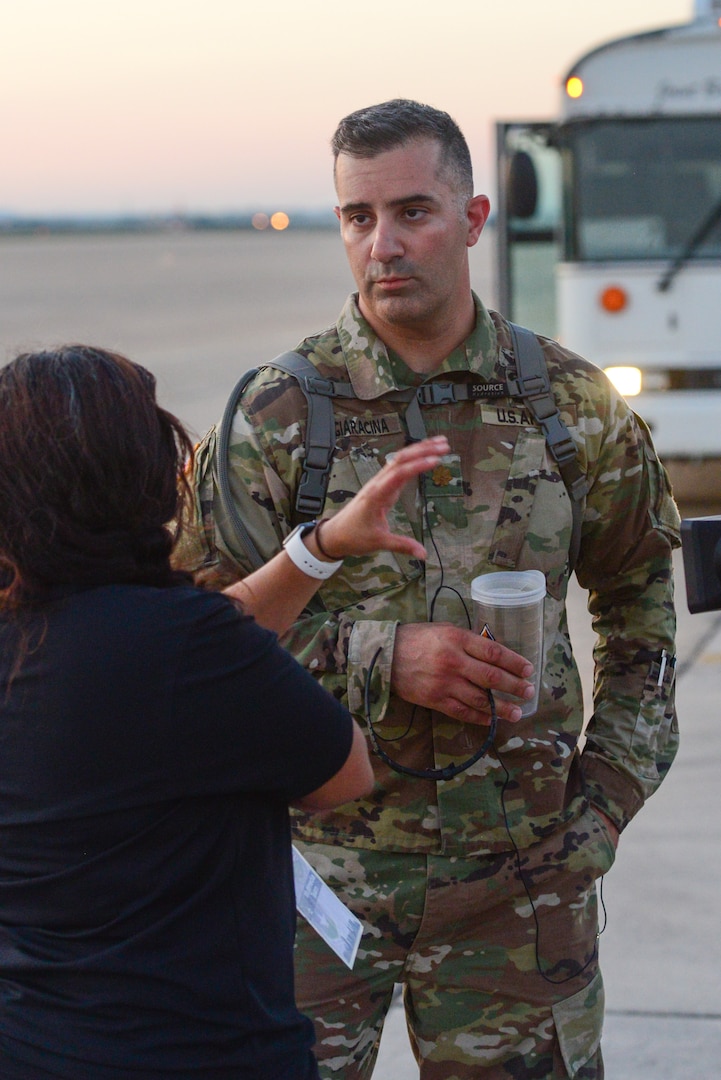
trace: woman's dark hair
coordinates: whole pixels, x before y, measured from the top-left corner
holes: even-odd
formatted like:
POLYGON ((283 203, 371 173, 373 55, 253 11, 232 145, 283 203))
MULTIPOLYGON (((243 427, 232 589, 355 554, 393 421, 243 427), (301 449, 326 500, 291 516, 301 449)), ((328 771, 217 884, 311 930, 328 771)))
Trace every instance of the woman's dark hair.
POLYGON ((179 421, 156 404, 154 376, 122 355, 83 345, 69 345, 50 351, 22 354, 0 370, 0 611, 19 614, 46 598, 50 590, 59 585, 87 587, 115 583, 170 585, 189 578, 172 570, 169 558, 177 533, 166 526, 178 518, 184 461, 193 453, 190 439, 179 421))

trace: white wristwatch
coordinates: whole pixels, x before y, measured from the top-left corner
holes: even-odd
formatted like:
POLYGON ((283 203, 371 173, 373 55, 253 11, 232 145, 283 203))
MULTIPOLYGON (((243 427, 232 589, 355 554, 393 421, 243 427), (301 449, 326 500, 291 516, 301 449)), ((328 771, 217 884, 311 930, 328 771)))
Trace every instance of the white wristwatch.
POLYGON ((317 521, 303 522, 295 527, 283 541, 282 545, 291 560, 297 568, 310 577, 319 580, 325 580, 332 576, 343 564, 343 559, 331 562, 322 561, 314 557, 303 542, 303 537, 317 526, 317 521))

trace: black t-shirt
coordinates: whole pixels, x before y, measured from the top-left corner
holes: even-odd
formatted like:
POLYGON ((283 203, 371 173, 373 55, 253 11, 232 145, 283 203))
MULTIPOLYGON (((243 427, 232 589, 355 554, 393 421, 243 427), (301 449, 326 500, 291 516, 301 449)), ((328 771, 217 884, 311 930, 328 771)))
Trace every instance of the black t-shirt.
POLYGON ((61 594, 32 621, 28 655, 7 692, 17 631, 0 621, 0 1075, 31 1080, 47 1076, 87 1080, 181 1078, 306 1080, 317 1075, 311 1056, 312 1026, 294 1007, 292 962, 295 915, 287 802, 323 785, 346 761, 352 738, 351 717, 263 630, 222 596, 188 588, 114 586, 61 594))

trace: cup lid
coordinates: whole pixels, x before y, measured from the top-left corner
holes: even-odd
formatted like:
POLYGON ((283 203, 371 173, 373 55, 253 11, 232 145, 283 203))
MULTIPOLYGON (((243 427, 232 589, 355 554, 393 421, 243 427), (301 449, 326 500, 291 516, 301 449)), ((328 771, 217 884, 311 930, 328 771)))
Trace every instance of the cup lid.
POLYGON ((544 574, 536 569, 525 571, 504 571, 490 572, 474 578, 471 583, 471 594, 472 600, 496 606, 520 606, 535 603, 544 598, 546 593, 546 582, 544 574))

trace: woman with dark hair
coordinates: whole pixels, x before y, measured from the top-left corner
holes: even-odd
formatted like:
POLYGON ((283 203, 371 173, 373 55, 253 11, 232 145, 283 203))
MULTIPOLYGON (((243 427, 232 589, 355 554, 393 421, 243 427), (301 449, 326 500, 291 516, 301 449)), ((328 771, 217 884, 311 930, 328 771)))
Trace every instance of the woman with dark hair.
POLYGON ((275 633, 286 628, 344 556, 385 548, 424 558, 421 544, 390 532, 386 516, 404 484, 448 451, 443 438, 406 448, 343 510, 323 523, 322 552, 312 531, 225 595, 200 591, 169 563, 175 537, 167 527, 180 511, 178 476, 192 448, 180 423, 156 404, 154 377, 124 357, 82 345, 20 356, 0 371, 0 1074, 4 1080, 191 1080, 307 1080, 318 1076, 312 1053, 312 1026, 294 1007, 292 965, 294 906, 288 804, 323 810, 366 794, 373 784, 364 737, 348 713, 278 645, 275 633))

